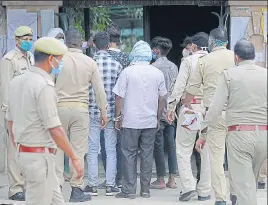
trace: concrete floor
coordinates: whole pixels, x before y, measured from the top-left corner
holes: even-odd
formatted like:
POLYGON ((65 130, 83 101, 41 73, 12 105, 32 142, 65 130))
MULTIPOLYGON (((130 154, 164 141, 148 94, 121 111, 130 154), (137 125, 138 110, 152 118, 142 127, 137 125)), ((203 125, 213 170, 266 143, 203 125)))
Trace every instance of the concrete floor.
MULTIPOLYGON (((212 199, 205 202, 200 202, 196 200, 198 199, 188 202, 179 202, 179 196, 181 189, 181 187, 179 175, 176 180, 178 188, 174 190, 170 189, 158 190, 151 190, 151 199, 146 199, 142 198, 138 195, 139 191, 139 178, 138 181, 137 197, 135 200, 123 199, 117 199, 114 197, 109 197, 105 196, 105 190, 98 190, 99 196, 91 198, 93 200, 89 202, 79 203, 77 204, 86 205, 113 205, 117 204, 132 205, 180 205, 178 204, 195 205, 199 204, 202 205, 214 205, 214 197, 212 192, 212 199)), ((8 180, 6 174, 0 174, 0 205, 6 204, 19 205, 24 205, 24 202, 15 202, 6 200, 8 191, 8 180)), ((267 205, 267 189, 263 190, 258 190, 258 205, 267 205)), ((67 203, 69 199, 71 190, 68 182, 66 182, 63 187, 63 194, 66 204, 75 204, 73 203, 67 203)), ((101 162, 99 163, 100 181, 101 183, 103 180, 104 172, 101 162)), ((152 181, 155 180, 155 168, 153 168, 153 177, 152 181)), ((196 170, 194 160, 193 161, 193 170, 196 170)), ((228 205, 231 205, 231 202, 229 200, 228 205)), ((85 183, 87 181, 85 175, 85 183)), ((88 166, 86 165, 85 169, 88 166)), ((168 169, 168 166, 165 167, 168 169)), ((226 178, 228 179, 228 175, 226 178)))

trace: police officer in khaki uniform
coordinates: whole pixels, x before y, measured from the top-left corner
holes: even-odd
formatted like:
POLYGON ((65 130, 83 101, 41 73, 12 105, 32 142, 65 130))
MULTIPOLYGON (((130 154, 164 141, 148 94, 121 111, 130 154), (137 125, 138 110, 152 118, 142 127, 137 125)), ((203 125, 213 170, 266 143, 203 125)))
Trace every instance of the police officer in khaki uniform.
MULTIPOLYGON (((176 135, 176 140, 177 158, 179 166, 178 168, 180 176, 182 187, 182 193, 179 199, 181 201, 188 201, 195 197, 197 190, 198 196, 198 200, 203 201, 210 199, 211 185, 211 178, 209 160, 208 151, 207 147, 201 151, 201 172, 200 181, 197 183, 192 173, 191 162, 191 156, 193 152, 193 148, 195 144, 196 139, 197 131, 191 131, 186 129, 181 126, 181 124, 185 119, 183 113, 181 112, 178 119, 177 130, 176 135)), ((184 99, 185 89, 188 81, 190 77, 196 68, 197 62, 199 58, 208 54, 209 53, 201 48, 208 48, 208 35, 203 33, 198 33, 190 38, 192 43, 191 49, 192 55, 187 57, 182 61, 173 91, 168 99, 168 106, 167 119, 169 122, 173 121, 173 117, 177 104, 180 103, 181 98, 184 99)), ((202 87, 200 91, 195 98, 191 103, 193 109, 202 113, 206 113, 204 107, 201 105, 202 101, 202 87)))
MULTIPOLYGON (((228 44, 228 37, 227 33, 224 29, 218 28, 212 30, 209 35, 209 50, 212 52, 200 58, 199 58, 197 66, 193 74, 188 81, 188 85, 186 89, 187 94, 182 104, 189 104, 199 90, 202 83, 203 85, 203 103, 206 110, 209 110, 210 105, 216 89, 221 74, 223 70, 230 68, 234 66, 234 53, 231 51, 226 49, 226 45, 228 44)), ((211 176, 212 186, 214 190, 216 199, 215 205, 226 205, 227 192, 227 188, 223 165, 224 163, 225 145, 226 131, 226 125, 224 116, 224 112, 222 117, 217 119, 217 122, 210 126, 207 139, 209 147, 209 154, 211 166, 211 176)))
POLYGON ((55 155, 57 146, 65 152, 70 158, 77 174, 76 177, 80 179, 83 175, 84 170, 80 163, 80 159, 73 151, 66 135, 61 125, 57 110, 57 98, 52 79, 49 74, 51 73, 52 67, 57 68, 63 56, 67 51, 67 47, 62 43, 54 38, 44 37, 36 41, 34 45, 35 51, 34 56, 36 61, 34 66, 25 74, 17 77, 12 80, 10 84, 8 109, 6 115, 10 135, 13 146, 17 150, 16 154, 18 157, 19 164, 26 180, 26 205, 65 205, 61 192, 55 169, 55 155))
MULTIPOLYGON (((84 157, 88 150, 89 122, 89 88, 91 84, 96 94, 96 102, 100 110, 102 122, 100 126, 105 127, 108 121, 107 118, 107 103, 105 90, 96 62, 91 58, 83 54, 81 49, 82 43, 81 38, 82 40, 81 34, 74 28, 72 28, 66 32, 66 44, 69 49, 67 54, 63 58, 63 67, 56 79, 56 89, 59 100, 58 104, 59 116, 63 125, 63 127, 68 134, 72 146, 77 154, 81 159, 81 164, 84 165, 84 157)), ((72 188, 72 192, 70 198, 70 202, 81 202, 90 200, 90 195, 84 193, 82 189, 84 185, 83 179, 76 179, 72 166, 70 167, 71 177, 70 183, 72 188)), ((63 173, 64 169, 64 153, 60 151, 57 154, 57 164, 56 168, 58 177, 61 185, 64 183, 63 173)))
MULTIPOLYGON (((224 71, 219 79, 219 83, 210 107, 207 113, 206 118, 202 125, 201 132, 204 136, 209 128, 220 116, 227 101, 226 118, 228 128, 227 145, 228 153, 229 171, 232 177, 235 192, 237 196, 237 203, 232 203, 238 205, 257 205, 257 185, 260 169, 267 157, 267 72, 265 68, 255 65, 254 61, 255 57, 255 50, 253 44, 246 40, 242 39, 235 45, 234 49, 235 55, 234 59, 237 66, 224 71)), ((196 148, 203 147, 206 142, 200 138, 196 144, 196 148)), ((212 136, 206 136, 208 140, 212 136)))
MULTIPOLYGON (((33 63, 33 58, 29 51, 31 50, 33 41, 33 33, 31 28, 24 26, 16 28, 15 32, 16 48, 7 53, 0 61, 0 79, 1 87, 0 85, 1 105, 1 116, 3 119, 7 109, 8 95, 8 90, 10 82, 13 78, 22 74, 26 72, 33 63)), ((25 201, 24 186, 24 178, 21 174, 21 171, 16 161, 15 156, 15 150, 9 138, 8 143, 8 157, 7 162, 8 168, 9 190, 8 197, 12 200, 25 201)), ((5 123, 1 126, 7 128, 7 124, 5 123)))

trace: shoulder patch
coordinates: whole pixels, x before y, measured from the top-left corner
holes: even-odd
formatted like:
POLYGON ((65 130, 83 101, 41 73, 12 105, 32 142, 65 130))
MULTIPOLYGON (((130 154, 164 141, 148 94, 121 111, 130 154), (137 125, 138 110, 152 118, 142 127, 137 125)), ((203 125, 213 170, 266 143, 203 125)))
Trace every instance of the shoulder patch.
POLYGON ((17 53, 13 50, 9 52, 2 58, 4 58, 10 60, 12 60, 16 54, 17 53))

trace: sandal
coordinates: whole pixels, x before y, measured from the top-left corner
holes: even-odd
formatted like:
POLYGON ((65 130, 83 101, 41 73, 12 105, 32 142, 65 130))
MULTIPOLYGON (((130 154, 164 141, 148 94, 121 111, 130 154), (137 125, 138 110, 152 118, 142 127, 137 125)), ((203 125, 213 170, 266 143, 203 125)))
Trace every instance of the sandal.
POLYGON ((166 187, 173 189, 176 189, 177 187, 177 186, 175 182, 173 183, 167 182, 166 185, 166 187))

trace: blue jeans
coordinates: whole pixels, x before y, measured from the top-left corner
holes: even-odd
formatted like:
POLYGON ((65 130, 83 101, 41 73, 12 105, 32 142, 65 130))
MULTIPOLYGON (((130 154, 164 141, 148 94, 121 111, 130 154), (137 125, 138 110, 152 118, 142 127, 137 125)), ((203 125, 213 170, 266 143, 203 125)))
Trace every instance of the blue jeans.
MULTIPOLYGON (((90 121, 90 132, 88 144, 88 153, 87 157, 88 165, 88 185, 91 186, 98 186, 98 156, 100 141, 100 132, 101 134, 100 120, 98 119, 91 118, 90 121)), ((116 166, 116 145, 117 141, 116 130, 114 129, 114 125, 112 121, 110 121, 104 130, 105 146, 107 157, 106 185, 109 186, 115 186, 116 166)))
MULTIPOLYGON (((117 142, 116 146, 117 160, 117 166, 116 183, 117 185, 121 184, 122 178, 122 158, 121 141, 121 132, 119 131, 117 131, 117 142)), ((106 171, 106 159, 105 142, 104 133, 105 132, 101 131, 100 139, 101 153, 102 162, 104 167, 105 173, 106 171)))
POLYGON ((164 151, 164 141, 167 141, 168 149, 168 159, 169 173, 172 174, 176 174, 177 170, 177 159, 176 154, 175 135, 175 128, 174 124, 171 125, 164 121, 160 121, 160 128, 157 133, 156 136, 154 146, 154 155, 156 167, 157 176, 160 177, 164 177, 166 174, 165 164, 164 151))

